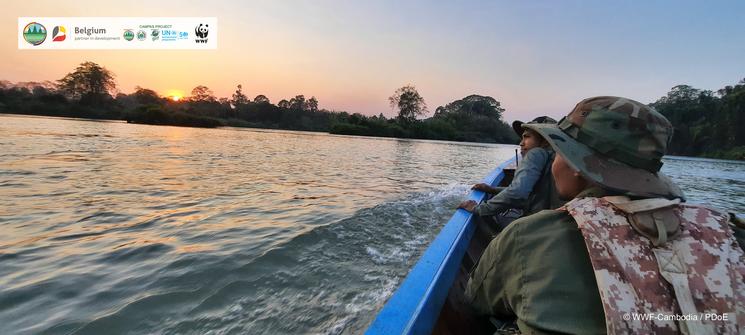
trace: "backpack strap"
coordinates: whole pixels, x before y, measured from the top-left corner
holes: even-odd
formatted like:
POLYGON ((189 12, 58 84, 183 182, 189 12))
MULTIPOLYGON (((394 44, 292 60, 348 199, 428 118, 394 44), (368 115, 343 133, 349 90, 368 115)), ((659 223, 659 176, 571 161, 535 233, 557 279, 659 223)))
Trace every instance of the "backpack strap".
POLYGON ((629 220, 629 224, 640 234, 650 240, 656 247, 663 245, 680 233, 681 220, 677 216, 674 210, 676 206, 680 204, 680 199, 671 200, 660 198, 655 198, 636 200, 631 200, 625 196, 611 196, 603 198, 625 214, 629 220))

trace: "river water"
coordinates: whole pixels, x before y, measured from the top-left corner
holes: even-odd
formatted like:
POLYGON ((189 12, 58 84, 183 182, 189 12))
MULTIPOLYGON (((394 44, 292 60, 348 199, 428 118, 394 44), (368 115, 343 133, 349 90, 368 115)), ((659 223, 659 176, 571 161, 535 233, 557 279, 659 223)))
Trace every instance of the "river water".
MULTIPOLYGON (((307 333, 334 334, 362 332, 467 193, 469 185, 479 181, 500 162, 514 155, 515 146, 337 136, 319 133, 222 128, 204 129, 5 115, 0 115, 0 334, 211 334, 286 334, 307 333)), ((745 163, 666 156, 663 170, 685 190, 690 202, 704 203, 745 214, 745 163)))

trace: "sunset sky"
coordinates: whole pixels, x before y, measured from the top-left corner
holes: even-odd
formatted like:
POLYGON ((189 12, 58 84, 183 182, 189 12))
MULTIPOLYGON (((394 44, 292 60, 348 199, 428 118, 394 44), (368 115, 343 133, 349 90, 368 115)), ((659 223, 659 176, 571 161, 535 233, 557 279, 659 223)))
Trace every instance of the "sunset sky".
POLYGON ((85 60, 94 61, 115 72, 119 90, 129 94, 137 84, 168 96, 180 91, 187 95, 197 85, 207 85, 219 97, 229 97, 239 83, 250 98, 263 93, 273 102, 299 94, 318 97, 321 108, 394 116, 387 99, 397 88, 410 83, 416 86, 432 112, 436 107, 471 94, 489 95, 500 101, 507 110, 505 120, 528 119, 544 114, 559 118, 583 98, 596 95, 622 95, 647 103, 667 93, 677 83, 715 90, 745 78, 745 1, 448 1, 154 1, 3 1, 0 79, 13 82, 57 80, 85 60), (17 18, 22 16, 217 16, 220 31, 218 50, 198 50, 17 50, 17 18))

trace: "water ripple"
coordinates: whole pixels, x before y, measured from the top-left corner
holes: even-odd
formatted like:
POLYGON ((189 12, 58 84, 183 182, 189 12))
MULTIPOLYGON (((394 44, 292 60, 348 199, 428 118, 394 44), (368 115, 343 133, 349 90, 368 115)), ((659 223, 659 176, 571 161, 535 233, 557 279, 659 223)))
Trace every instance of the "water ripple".
MULTIPOLYGON (((0 139, 4 139, 0 167, 0 334, 115 334, 119 333, 198 334, 212 333, 251 334, 335 334, 361 333, 452 213, 452 208, 468 193, 468 186, 478 181, 500 162, 514 155, 514 146, 380 139, 296 132, 237 129, 204 129, 137 125, 123 123, 1 116, 0 139)), ((745 165, 739 162, 666 157, 663 170, 684 188, 690 202, 702 202, 745 214, 745 165)))

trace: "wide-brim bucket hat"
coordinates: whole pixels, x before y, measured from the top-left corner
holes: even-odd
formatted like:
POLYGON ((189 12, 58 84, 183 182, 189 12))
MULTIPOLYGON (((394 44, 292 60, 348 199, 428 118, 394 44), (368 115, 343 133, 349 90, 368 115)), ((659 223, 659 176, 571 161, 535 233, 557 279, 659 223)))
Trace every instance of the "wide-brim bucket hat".
POLYGON ((540 116, 527 123, 517 120, 512 123, 512 127, 515 132, 518 136, 521 136, 525 129, 522 125, 528 124, 547 123, 551 123, 556 124, 557 122, 556 120, 550 117, 546 116, 540 116))
POLYGON ((672 126, 666 118, 650 107, 633 100, 619 97, 604 96, 584 99, 564 118, 557 124, 535 123, 522 126, 538 132, 573 169, 580 172, 584 177, 610 190, 634 196, 647 197, 684 198, 682 191, 671 179, 660 171, 662 164, 661 159, 672 135, 672 126))

